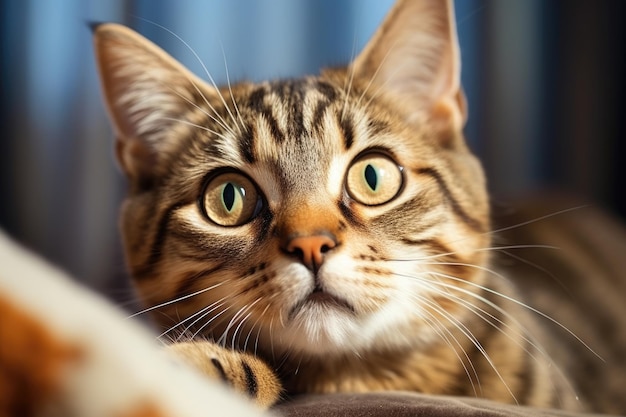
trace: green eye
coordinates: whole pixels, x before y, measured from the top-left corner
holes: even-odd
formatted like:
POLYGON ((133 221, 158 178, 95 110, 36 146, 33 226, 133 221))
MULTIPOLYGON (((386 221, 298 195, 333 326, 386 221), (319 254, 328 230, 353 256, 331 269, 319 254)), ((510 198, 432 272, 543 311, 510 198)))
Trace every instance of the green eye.
POLYGON ((349 168, 346 180, 346 187, 351 197, 355 200, 366 205, 378 205, 383 204, 391 200, 397 195, 401 188, 403 180, 401 168, 392 159, 385 155, 377 153, 368 153, 356 159, 349 168))
POLYGON ((204 190, 203 198, 201 200, 203 210, 207 217, 216 224, 223 226, 236 226, 241 225, 249 221, 257 215, 261 207, 259 195, 255 186, 247 177, 239 173, 233 172, 229 172, 217 176, 210 180, 204 190))

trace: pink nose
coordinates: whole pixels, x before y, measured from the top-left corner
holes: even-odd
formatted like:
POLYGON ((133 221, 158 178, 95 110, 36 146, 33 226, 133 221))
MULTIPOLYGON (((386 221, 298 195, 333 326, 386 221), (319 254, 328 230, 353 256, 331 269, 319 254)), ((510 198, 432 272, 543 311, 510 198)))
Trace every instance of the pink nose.
POLYGON ((287 252, 297 254, 300 258, 303 264, 312 270, 318 268, 323 262, 323 258, 325 253, 332 249, 337 245, 334 239, 330 236, 319 234, 320 235, 306 236, 301 236, 290 239, 286 247, 287 252))

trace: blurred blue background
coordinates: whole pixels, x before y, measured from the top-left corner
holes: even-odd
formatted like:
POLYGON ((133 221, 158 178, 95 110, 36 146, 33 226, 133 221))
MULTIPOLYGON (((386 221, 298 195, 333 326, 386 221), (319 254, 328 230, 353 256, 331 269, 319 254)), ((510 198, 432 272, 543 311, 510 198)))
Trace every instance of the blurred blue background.
MULTIPOLYGON (((117 225, 117 211, 126 186, 113 160, 113 138, 101 100, 87 21, 113 21, 127 24, 150 38, 201 76, 203 71, 191 52, 175 37, 150 21, 174 31, 198 53, 217 83, 226 82, 226 62, 231 81, 244 78, 255 80, 315 73, 319 67, 345 64, 364 45, 391 5, 393 0, 55 0, 6 0, 0 3, 1 59, 0 228, 97 289, 120 299, 125 297, 111 288, 124 288, 125 277, 117 225)), ((623 23, 626 3, 620 0, 455 0, 463 63, 463 83, 469 100, 470 120, 466 131, 470 145, 484 162, 496 200, 522 195, 533 190, 558 189, 580 195, 622 216, 626 214, 624 109, 625 31, 623 23)))

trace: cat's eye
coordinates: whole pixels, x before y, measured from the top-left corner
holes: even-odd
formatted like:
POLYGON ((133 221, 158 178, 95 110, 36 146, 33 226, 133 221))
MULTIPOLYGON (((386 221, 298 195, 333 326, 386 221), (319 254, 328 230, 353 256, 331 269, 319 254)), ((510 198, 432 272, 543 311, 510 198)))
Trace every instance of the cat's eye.
POLYGON ((346 187, 349 194, 354 200, 366 205, 379 205, 390 201, 398 194, 402 187, 403 180, 402 169, 398 164, 385 154, 377 153, 366 153, 354 161, 348 171, 346 179, 346 187))
POLYGON ((223 226, 239 226, 253 219, 259 212, 262 206, 262 201, 255 185, 245 175, 235 172, 227 172, 218 175, 209 180, 205 188, 200 202, 205 215, 212 221, 217 224, 223 226))

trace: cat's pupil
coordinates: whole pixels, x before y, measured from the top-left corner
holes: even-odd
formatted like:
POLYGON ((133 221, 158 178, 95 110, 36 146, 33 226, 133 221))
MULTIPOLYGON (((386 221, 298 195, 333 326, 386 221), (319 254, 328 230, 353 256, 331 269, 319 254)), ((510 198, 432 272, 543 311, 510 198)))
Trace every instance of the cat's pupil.
POLYGON ((228 212, 231 212, 233 208, 235 201, 235 188, 233 184, 229 182, 224 187, 222 193, 222 199, 224 206, 228 212))
POLYGON ((371 164, 368 164, 365 169, 364 172, 364 176, 366 181, 368 185, 372 191, 376 191, 377 189, 378 180, 376 170, 371 164))

